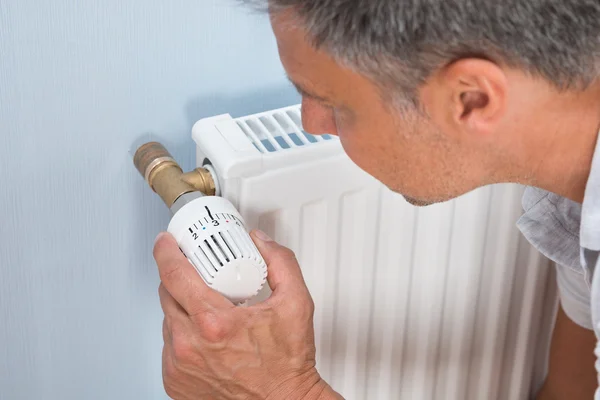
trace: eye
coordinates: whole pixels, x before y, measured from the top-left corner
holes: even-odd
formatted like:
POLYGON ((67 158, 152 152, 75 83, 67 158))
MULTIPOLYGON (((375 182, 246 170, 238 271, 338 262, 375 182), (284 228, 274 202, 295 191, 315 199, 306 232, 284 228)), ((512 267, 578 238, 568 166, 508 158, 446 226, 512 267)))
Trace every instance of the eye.
POLYGON ((315 102, 321 107, 325 108, 329 110, 334 110, 336 107, 334 105, 327 101, 322 99, 315 98, 311 98, 311 100, 315 102))
POLYGON ((312 96, 308 95, 303 95, 303 101, 323 109, 332 110, 336 108, 328 102, 322 99, 316 98, 312 96))

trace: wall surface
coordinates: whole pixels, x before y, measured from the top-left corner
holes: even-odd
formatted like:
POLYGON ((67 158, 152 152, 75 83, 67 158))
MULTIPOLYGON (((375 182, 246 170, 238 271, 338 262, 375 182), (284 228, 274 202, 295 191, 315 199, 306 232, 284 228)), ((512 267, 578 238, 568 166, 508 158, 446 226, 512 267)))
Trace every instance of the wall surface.
POLYGON ((160 363, 162 314, 157 297, 158 277, 151 253, 154 236, 168 224, 169 212, 136 173, 128 151, 131 144, 147 134, 158 135, 186 169, 193 166, 194 148, 190 135, 191 125, 200 118, 226 112, 236 116, 291 104, 299 100, 285 81, 267 19, 248 11, 231 0, 112 0, 90 1, 66 0, 0 0, 0 291, 0 400, 42 399, 164 399, 160 363))

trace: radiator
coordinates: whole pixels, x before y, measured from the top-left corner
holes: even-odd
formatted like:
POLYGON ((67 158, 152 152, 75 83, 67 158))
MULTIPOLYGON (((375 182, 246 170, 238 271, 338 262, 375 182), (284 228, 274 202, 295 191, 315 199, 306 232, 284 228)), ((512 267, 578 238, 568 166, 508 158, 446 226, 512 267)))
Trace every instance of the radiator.
MULTIPOLYGON (((319 373, 347 399, 442 399, 447 400, 528 399, 545 377, 549 339, 557 302, 552 268, 520 235, 514 225, 521 212, 521 186, 499 185, 479 189, 451 202, 417 209, 354 165, 344 152, 338 139, 332 136, 314 137, 303 132, 299 105, 240 118, 222 115, 197 121, 193 129, 198 166, 210 163, 218 176, 220 193, 236 205, 250 228, 260 228, 296 253, 316 307, 314 319, 319 373)), ((257 301, 268 296, 268 287, 257 301)))

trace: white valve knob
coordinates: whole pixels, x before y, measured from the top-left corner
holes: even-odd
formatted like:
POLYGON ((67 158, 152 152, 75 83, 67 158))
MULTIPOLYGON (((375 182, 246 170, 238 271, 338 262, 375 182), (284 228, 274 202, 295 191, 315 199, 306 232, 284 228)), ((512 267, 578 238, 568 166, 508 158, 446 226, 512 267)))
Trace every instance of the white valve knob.
POLYGON ((175 238, 183 252, 207 284, 213 289, 222 294, 235 304, 241 303, 253 297, 261 290, 265 283, 267 275, 267 269, 266 264, 246 230, 244 222, 241 216, 232 204, 224 198, 212 196, 206 196, 197 198, 186 204, 177 211, 170 222, 168 230, 175 238))

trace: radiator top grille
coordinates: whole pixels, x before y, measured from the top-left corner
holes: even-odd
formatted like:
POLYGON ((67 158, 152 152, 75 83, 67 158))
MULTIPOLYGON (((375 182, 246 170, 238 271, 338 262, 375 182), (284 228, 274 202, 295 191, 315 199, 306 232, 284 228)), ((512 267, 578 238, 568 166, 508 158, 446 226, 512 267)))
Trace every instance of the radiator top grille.
POLYGON ((260 152, 265 154, 270 153, 279 152, 301 147, 314 145, 319 143, 338 139, 330 135, 312 135, 305 132, 302 127, 300 106, 286 108, 235 119, 237 124, 247 137, 260 152))

